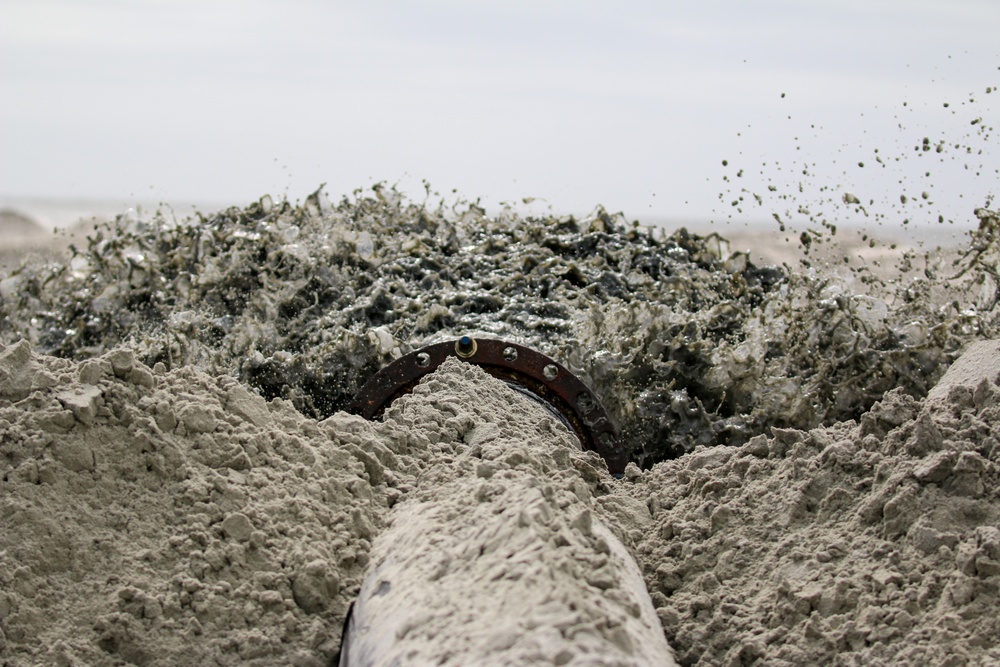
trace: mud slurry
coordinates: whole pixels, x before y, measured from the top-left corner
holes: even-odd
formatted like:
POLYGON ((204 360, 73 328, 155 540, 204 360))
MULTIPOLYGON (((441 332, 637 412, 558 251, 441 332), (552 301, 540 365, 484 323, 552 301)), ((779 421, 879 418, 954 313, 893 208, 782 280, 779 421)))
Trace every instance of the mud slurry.
POLYGON ((744 253, 730 251, 724 238, 645 228, 599 209, 591 217, 523 217, 509 210, 492 217, 473 204, 437 205, 411 202, 392 189, 379 187, 332 204, 318 191, 301 206, 270 200, 182 222, 122 218, 97 230, 66 265, 27 265, 0 281, 0 338, 9 344, 25 338, 45 353, 73 359, 90 359, 124 342, 147 367, 161 362, 169 369, 193 364, 211 373, 229 375, 268 398, 283 397, 308 416, 324 417, 343 407, 371 374, 394 358, 434 340, 468 333, 512 339, 554 356, 591 384, 622 430, 632 458, 644 467, 703 445, 742 444, 771 426, 807 428, 861 415, 890 388, 898 387, 915 396, 922 396, 968 341, 996 334, 996 262, 972 260, 997 256, 996 234, 986 240, 983 252, 956 268, 928 254, 922 273, 891 284, 856 267, 795 270, 757 265, 744 253))

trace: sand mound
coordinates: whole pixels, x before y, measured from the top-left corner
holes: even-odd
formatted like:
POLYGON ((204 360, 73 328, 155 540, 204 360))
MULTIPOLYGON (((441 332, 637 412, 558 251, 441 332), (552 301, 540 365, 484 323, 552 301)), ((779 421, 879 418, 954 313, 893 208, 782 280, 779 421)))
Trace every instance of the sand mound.
POLYGON ((52 242, 52 234, 36 221, 30 217, 16 210, 5 208, 0 210, 0 273, 16 268, 25 258, 28 253, 51 258, 59 254, 62 248, 57 249, 52 242))
POLYGON ((2 433, 0 517, 0 647, 10 664, 205 664, 214 662, 324 664, 336 650, 346 607, 357 591, 371 539, 392 496, 388 485, 374 483, 366 469, 378 464, 357 446, 371 425, 343 414, 322 424, 305 419, 281 400, 266 403, 229 378, 212 378, 187 368, 167 375, 136 363, 129 351, 118 350, 81 365, 32 354, 24 343, 0 352, 0 426, 2 433))
MULTIPOLYGON (((624 635, 620 627, 638 623, 663 635, 643 588, 649 615, 640 621, 618 608, 640 609, 608 564, 608 542, 590 522, 569 527, 551 516, 570 504, 584 516, 613 483, 596 454, 575 450, 572 437, 536 405, 473 366, 446 365, 390 410, 383 424, 340 413, 320 423, 303 417, 280 399, 267 403, 228 377, 213 378, 187 367, 169 373, 137 363, 129 350, 118 350, 80 364, 34 354, 24 342, 0 351, 0 541, 0 648, 11 664, 201 664, 212 663, 326 665, 337 652, 348 604, 357 596, 375 536, 385 528, 397 503, 416 511, 444 487, 460 488, 447 511, 461 512, 466 499, 488 516, 507 511, 506 540, 490 539, 490 549, 456 549, 454 562, 431 580, 410 582, 432 599, 443 581, 501 565, 509 577, 491 584, 500 591, 528 585, 540 593, 528 599, 511 598, 516 624, 497 634, 488 595, 477 602, 480 613, 451 611, 439 602, 436 619, 427 615, 434 602, 415 609, 432 627, 411 633, 411 638, 430 633, 426 650, 439 657, 449 644, 432 641, 434 626, 471 628, 487 664, 553 664, 634 664, 647 650, 624 635), (518 564, 508 562, 508 548, 530 543, 531 555, 518 564), (561 495, 533 480, 544 473, 552 476, 561 495), (564 626, 550 627, 554 607, 565 607, 564 626), (544 639, 553 631, 566 633, 561 646, 544 639)), ((454 656, 449 664, 469 664, 454 656)))
MULTIPOLYGON (((6 664, 327 664, 337 650, 347 605, 358 594, 373 543, 396 512, 455 480, 453 466, 482 466, 482 493, 506 493, 505 481, 532 459, 510 439, 490 454, 487 436, 523 413, 517 394, 500 392, 502 403, 478 400, 491 379, 469 367, 443 369, 425 379, 425 387, 374 424, 339 413, 321 422, 305 418, 280 399, 266 402, 229 377, 213 377, 189 368, 146 368, 123 348, 80 363, 39 355, 22 342, 0 349, 0 654, 6 664)), ((572 500, 613 531, 640 563, 661 623, 682 664, 988 664, 1000 660, 998 609, 1000 602, 1000 387, 986 380, 973 387, 957 383, 944 396, 920 401, 893 391, 860 420, 808 431, 779 430, 738 447, 702 449, 644 472, 631 465, 624 481, 613 480, 590 453, 547 456, 553 477, 579 490, 572 500)), ((555 452, 566 437, 537 424, 523 430, 526 444, 550 438, 555 452)), ((541 561, 573 543, 554 529, 542 543, 541 561)), ((599 592, 601 562, 577 564, 599 592)), ((542 617, 528 609, 510 644, 542 617)), ((590 632, 609 638, 615 629, 583 618, 590 632)))
POLYGON ((11 236, 27 236, 42 237, 46 235, 46 230, 33 219, 15 210, 14 209, 0 209, 0 232, 4 237, 4 244, 8 243, 11 236))
POLYGON ((638 478, 628 494, 647 503, 653 518, 635 540, 659 614, 683 664, 855 664, 859 665, 996 664, 1000 657, 996 639, 1000 634, 1000 466, 1000 387, 984 379, 974 387, 956 383, 941 397, 918 402, 899 391, 891 392, 857 423, 847 422, 809 432, 775 429, 773 438, 757 437, 741 448, 704 449, 657 467, 638 478))

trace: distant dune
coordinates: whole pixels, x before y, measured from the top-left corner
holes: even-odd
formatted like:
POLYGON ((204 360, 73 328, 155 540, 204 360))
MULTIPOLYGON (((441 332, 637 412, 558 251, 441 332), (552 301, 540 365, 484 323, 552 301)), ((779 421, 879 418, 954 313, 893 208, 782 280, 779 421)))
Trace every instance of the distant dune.
POLYGON ((0 210, 0 232, 5 238, 9 235, 26 236, 40 236, 44 235, 46 230, 36 221, 30 217, 16 210, 5 208, 0 210))
POLYGON ((0 212, 0 273, 6 273, 16 268, 27 257, 57 258, 67 251, 70 237, 65 234, 55 234, 30 216, 11 208, 2 208, 0 212))

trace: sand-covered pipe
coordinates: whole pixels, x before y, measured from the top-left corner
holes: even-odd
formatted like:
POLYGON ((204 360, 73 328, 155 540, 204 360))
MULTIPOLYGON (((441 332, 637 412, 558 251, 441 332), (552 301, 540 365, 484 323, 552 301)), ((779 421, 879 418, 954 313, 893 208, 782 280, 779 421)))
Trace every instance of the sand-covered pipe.
POLYGON ((601 520, 596 495, 613 482, 595 453, 581 451, 575 438, 541 408, 472 365, 449 361, 420 385, 410 397, 400 398, 385 417, 427 437, 408 446, 427 449, 427 465, 416 488, 393 509, 390 526, 374 541, 369 568, 348 628, 341 666, 416 665, 674 665, 674 660, 638 569, 623 545, 601 520), (442 446, 438 433, 458 429, 463 444, 442 446))

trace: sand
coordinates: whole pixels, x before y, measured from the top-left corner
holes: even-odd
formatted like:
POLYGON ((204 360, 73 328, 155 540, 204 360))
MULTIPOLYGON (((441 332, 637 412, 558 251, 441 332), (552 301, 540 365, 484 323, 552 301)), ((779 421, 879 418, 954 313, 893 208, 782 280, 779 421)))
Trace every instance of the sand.
MULTIPOLYGON (((416 664, 664 664, 667 651, 682 665, 990 665, 1000 663, 1000 350, 996 341, 976 340, 991 320, 963 313, 935 324, 931 332, 941 352, 903 367, 910 390, 889 389, 858 417, 797 429, 774 423, 732 446, 699 447, 643 471, 631 464, 622 480, 611 476, 598 456, 578 451, 570 436, 530 402, 467 364, 446 364, 375 423, 334 410, 330 416, 305 416, 294 391, 266 399, 235 372, 221 372, 204 363, 143 363, 149 349, 123 343, 76 352, 76 360, 46 355, 13 336, 0 345, 0 665, 336 664, 349 605, 356 600, 378 656, 406 655, 416 664), (406 603, 382 605, 385 580, 406 603)), ((866 339, 869 297, 832 292, 816 295, 818 306, 834 302, 853 318, 832 320, 877 356, 879 338, 866 339)), ((936 284, 913 282, 908 292, 923 309, 887 300, 901 322, 921 316, 936 284)), ((359 334, 385 357, 398 352, 392 335, 377 327, 359 334)), ((20 301, 34 272, 3 283, 6 308, 20 301)), ((307 216, 296 248, 306 255, 324 228, 307 216)), ((789 284, 824 284, 824 275, 808 267, 789 284)), ((27 229, 42 257, 59 257, 60 250, 27 229)), ((279 264, 261 271, 280 293, 279 264)), ((809 300, 796 311, 795 327, 809 321, 809 300)), ((774 311, 751 304, 752 324, 774 311)))
MULTIPOLYGON (((472 498, 468 526, 482 535, 483 522, 474 515, 508 508, 505 540, 490 534, 492 549, 455 549, 455 571, 411 583, 428 596, 458 578, 475 588, 467 570, 508 564, 509 549, 527 548, 525 559, 493 585, 510 598, 511 626, 498 630, 489 607, 501 594, 483 596, 464 619, 482 637, 477 660, 467 661, 454 649, 451 664, 629 664, 666 654, 666 644, 644 588, 626 585, 607 561, 624 557, 609 550, 607 530, 588 521, 594 488, 612 483, 597 456, 579 451, 573 438, 539 408, 473 366, 444 367, 378 424, 342 413, 318 423, 301 416, 280 399, 266 404, 229 378, 211 378, 190 369, 167 373, 140 365, 126 349, 80 364, 33 354, 24 342, 0 351, 0 426, 3 430, 2 509, 4 551, 0 551, 2 647, 11 664, 61 663, 166 665, 221 662, 327 664, 338 650, 347 605, 358 593, 374 540, 391 520, 428 506, 454 512, 472 498), (538 477, 562 472, 558 495, 538 477), (577 529, 552 518, 571 512, 577 529), (546 638, 562 629, 568 633, 560 645, 546 638), (643 607, 629 596, 633 589, 646 598, 643 607), (431 498, 450 488, 450 502, 431 498)), ((467 630, 444 603, 435 622, 409 637, 424 636, 425 651, 437 656, 467 630)), ((418 607, 425 621, 434 602, 418 607)), ((415 550, 404 549, 397 556, 415 558, 415 550)))
MULTIPOLYGON (((492 641, 494 650, 536 664, 584 664, 616 630, 607 607, 626 586, 602 579, 601 560, 565 556, 584 546, 557 524, 539 527, 546 502, 566 502, 609 528, 638 561, 661 624, 681 664, 987 664, 999 660, 1000 548, 998 481, 1000 389, 993 381, 953 385, 944 397, 921 401, 893 392, 861 420, 805 432, 780 430, 736 448, 701 449, 643 472, 631 465, 624 480, 614 480, 594 455, 574 451, 554 424, 530 416, 536 408, 504 387, 481 388, 496 382, 470 366, 442 368, 377 423, 340 413, 320 422, 302 417, 280 398, 267 403, 228 377, 211 377, 189 367, 167 373, 138 364, 127 349, 80 363, 39 355, 22 342, 0 351, 0 537, 0 646, 5 664, 328 664, 337 652, 347 606, 357 595, 377 542, 389 523, 459 481, 472 493, 528 518, 495 549, 519 544, 517 531, 538 530, 537 556, 522 555, 518 566, 542 579, 536 588, 559 592, 559 581, 542 575, 547 562, 571 566, 591 599, 609 601, 566 621, 528 597, 500 642, 485 584, 465 584, 472 609, 461 621, 492 641), (552 487, 532 487, 517 470, 550 465, 552 487), (531 460, 541 439, 551 443, 540 462, 531 460), (589 645, 566 628, 595 639, 589 645), (567 640, 581 652, 566 655, 567 640)), ((480 554, 472 548, 426 581, 409 582, 422 596, 452 585, 480 554)), ((416 632, 433 649, 455 645, 446 611, 416 632)), ((503 599, 503 578, 489 583, 503 599)), ((466 531, 480 529, 473 511, 466 531)))
POLYGON ((635 538, 640 561, 647 565, 647 581, 665 628, 683 664, 841 664, 845 665, 996 664, 1000 659, 1000 576, 1000 495, 998 491, 1000 451, 1000 387, 981 377, 978 385, 954 385, 940 398, 917 401, 897 391, 891 392, 857 423, 848 422, 807 432, 775 429, 773 438, 759 437, 737 449, 704 450, 658 466, 638 478, 629 495, 648 503, 653 518, 635 538))
POLYGON ((300 664, 323 664, 338 648, 340 622, 367 563, 367 550, 391 495, 386 485, 373 485, 364 469, 370 457, 356 448, 369 425, 349 416, 318 425, 303 418, 281 401, 266 404, 229 379, 207 377, 191 369, 166 376, 135 363, 129 351, 117 351, 81 365, 32 355, 23 344, 1 352, 3 462, 0 639, 6 664, 205 664, 218 657, 233 662, 271 664, 278 658, 300 664))

